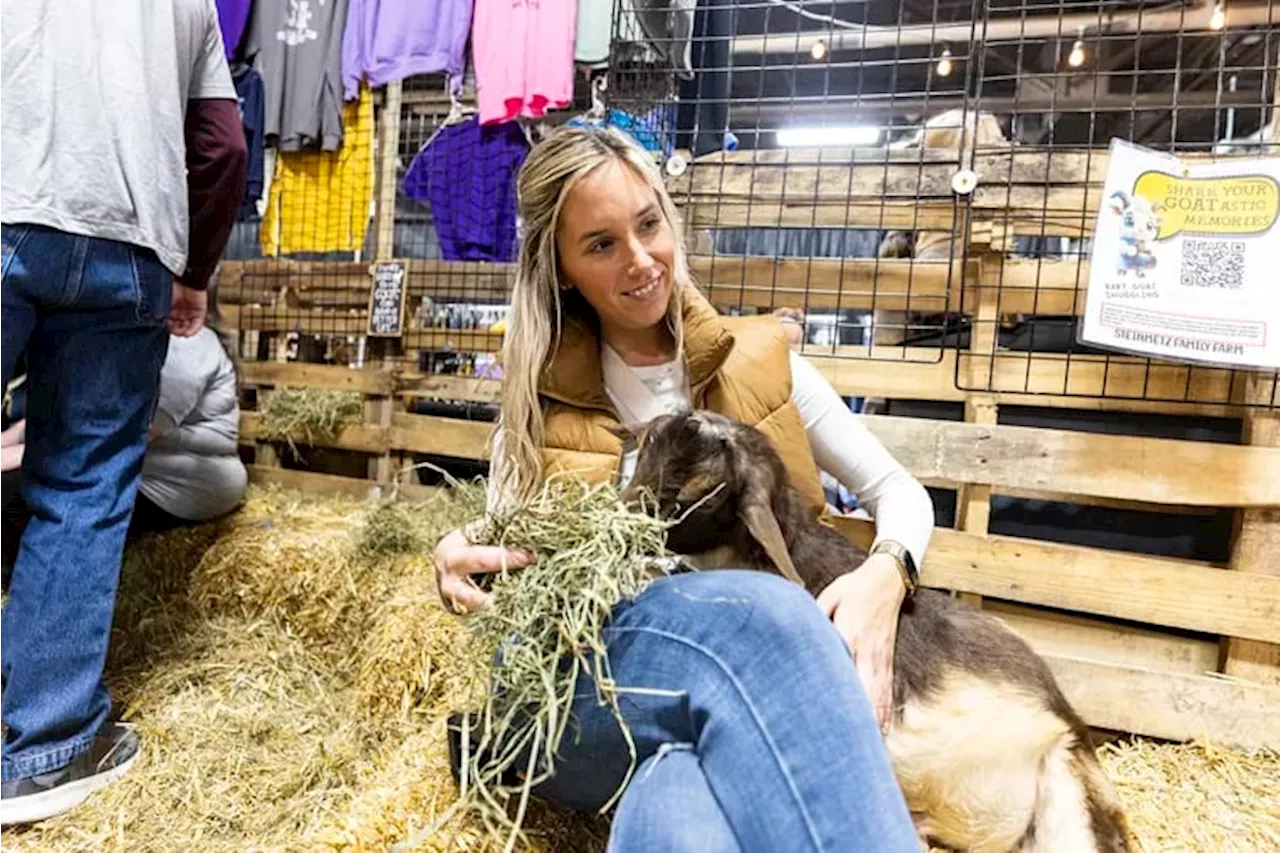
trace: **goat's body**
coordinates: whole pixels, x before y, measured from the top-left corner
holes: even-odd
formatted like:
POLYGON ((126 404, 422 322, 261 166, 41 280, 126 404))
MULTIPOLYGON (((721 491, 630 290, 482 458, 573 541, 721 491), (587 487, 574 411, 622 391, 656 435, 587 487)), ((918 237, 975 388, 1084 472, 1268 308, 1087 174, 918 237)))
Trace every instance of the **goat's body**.
MULTIPOLYGON (((920 590, 902 609, 895 648, 893 684, 895 715, 885 740, 895 771, 922 836, 956 850, 1094 853, 1119 853, 1130 849, 1122 813, 1090 747, 1088 731, 1060 691, 1046 665, 1017 634, 992 617, 934 590, 920 590)), ((832 581, 861 564, 867 553, 812 517, 799 494, 789 489, 773 503, 793 564, 814 596, 832 581)), ((775 572, 773 563, 752 537, 726 516, 714 549, 702 549, 678 526, 672 530, 668 547, 696 551, 692 561, 701 568, 738 567, 775 572)))

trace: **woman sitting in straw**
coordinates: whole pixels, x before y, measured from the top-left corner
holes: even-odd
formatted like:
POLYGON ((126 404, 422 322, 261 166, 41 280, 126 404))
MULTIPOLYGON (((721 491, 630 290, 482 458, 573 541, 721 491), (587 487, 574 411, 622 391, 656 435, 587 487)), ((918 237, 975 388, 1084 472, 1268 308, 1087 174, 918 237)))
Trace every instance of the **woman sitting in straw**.
MULTIPOLYGON (((648 154, 615 129, 563 129, 534 148, 520 172, 518 191, 524 232, 505 347, 501 421, 493 455, 490 503, 531 495, 550 471, 571 471, 626 481, 634 460, 614 431, 693 405, 756 425, 774 441, 795 486, 821 507, 818 467, 835 474, 877 519, 878 541, 869 560, 825 589, 817 603, 799 587, 773 575, 732 570, 661 577, 632 602, 618 605, 604 634, 616 683, 661 691, 621 699, 640 763, 613 816, 611 849, 619 851, 830 850, 910 850, 919 845, 880 737, 892 705, 891 673, 896 621, 911 561, 921 562, 934 517, 927 493, 883 448, 811 365, 791 352, 777 317, 721 318, 691 283, 671 201, 648 154)), ((631 762, 626 743, 610 709, 596 703, 590 685, 578 685, 572 726, 553 777, 536 789, 540 795, 575 808, 599 809, 619 786, 631 762)), ((485 606, 487 598, 470 576, 530 564, 530 555, 472 544, 460 529, 442 539, 435 552, 441 598, 460 616, 485 606)))

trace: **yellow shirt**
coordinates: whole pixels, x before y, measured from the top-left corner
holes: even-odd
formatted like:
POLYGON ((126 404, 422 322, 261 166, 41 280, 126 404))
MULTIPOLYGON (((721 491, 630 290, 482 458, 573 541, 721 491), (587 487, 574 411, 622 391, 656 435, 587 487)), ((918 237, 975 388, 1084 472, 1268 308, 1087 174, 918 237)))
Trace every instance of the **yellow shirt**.
POLYGON ((374 110, 371 92, 362 85, 358 101, 345 103, 343 110, 343 143, 337 151, 278 152, 268 201, 260 227, 260 239, 264 256, 305 252, 357 251, 364 246, 374 188, 374 110))

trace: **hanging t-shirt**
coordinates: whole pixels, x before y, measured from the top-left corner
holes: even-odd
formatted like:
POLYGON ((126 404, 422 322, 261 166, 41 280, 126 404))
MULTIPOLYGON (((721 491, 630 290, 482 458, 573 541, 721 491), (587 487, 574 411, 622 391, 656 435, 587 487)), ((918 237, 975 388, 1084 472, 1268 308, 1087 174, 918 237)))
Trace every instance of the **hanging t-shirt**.
POLYGON ((673 110, 669 109, 668 105, 662 105, 642 115, 637 115, 615 108, 609 110, 604 120, 598 123, 585 116, 576 116, 564 123, 570 127, 586 127, 602 124, 614 127, 624 131, 647 150, 669 156, 674 150, 674 137, 669 131, 672 121, 673 110))
POLYGON ((228 61, 233 60, 237 48, 243 36, 252 6, 252 0, 216 0, 217 16, 225 50, 225 55, 228 61))
POLYGON ((576 15, 576 26, 574 48, 574 62, 589 65, 599 65, 607 62, 609 57, 612 27, 613 0, 578 0, 576 15))
POLYGON ((247 152, 246 186, 243 201, 237 218, 241 221, 256 216, 258 203, 264 191, 264 99, 262 78, 251 68, 242 64, 233 68, 233 77, 239 100, 247 152))
POLYGON ((507 121, 519 117, 541 118, 547 111, 567 107, 573 100, 574 44, 577 0, 476 0, 472 37, 479 119, 484 124, 507 121))
POLYGON ((514 261, 517 240, 516 221, 516 176, 528 152, 528 142, 519 126, 513 122, 483 126, 474 118, 461 123, 445 126, 420 150, 411 163, 403 181, 403 190, 409 198, 430 204, 444 259, 500 262, 514 261))
POLYGON ((363 87, 359 99, 344 106, 344 117, 347 133, 341 149, 335 152, 321 151, 280 152, 275 159, 269 197, 260 228, 260 239, 263 256, 301 252, 352 252, 363 248, 367 231, 374 186, 373 159, 374 112, 372 94, 363 87))
POLYGON ((355 98, 362 78, 372 87, 418 75, 443 72, 461 79, 465 61, 465 47, 471 24, 472 0, 350 0, 342 51, 342 75, 345 99, 355 98))
POLYGON ((265 134, 268 142, 283 152, 318 147, 326 151, 337 150, 343 138, 341 61, 342 45, 348 0, 255 0, 243 54, 263 78, 265 99, 265 134))

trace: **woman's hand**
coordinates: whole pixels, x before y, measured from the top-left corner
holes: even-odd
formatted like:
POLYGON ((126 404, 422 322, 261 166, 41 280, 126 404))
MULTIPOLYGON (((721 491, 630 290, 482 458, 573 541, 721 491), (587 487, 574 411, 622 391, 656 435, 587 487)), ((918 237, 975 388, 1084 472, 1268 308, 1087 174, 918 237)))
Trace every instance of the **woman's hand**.
POLYGON ((435 548, 434 557, 438 590, 446 609, 459 616, 468 615, 488 605, 490 596, 475 584, 472 575, 500 572, 503 568, 525 568, 537 559, 530 552, 471 544, 463 529, 459 528, 444 536, 435 548))
POLYGON ((25 443, 25 418, 24 418, 13 423, 0 434, 0 446, 7 447, 20 445, 25 443))
POLYGON ((877 554, 866 560, 859 568, 836 579, 821 592, 816 601, 832 621, 853 654, 857 670, 877 716, 882 731, 887 730, 893 710, 893 659, 899 610, 907 591, 893 558, 886 554, 877 554))

